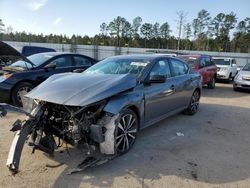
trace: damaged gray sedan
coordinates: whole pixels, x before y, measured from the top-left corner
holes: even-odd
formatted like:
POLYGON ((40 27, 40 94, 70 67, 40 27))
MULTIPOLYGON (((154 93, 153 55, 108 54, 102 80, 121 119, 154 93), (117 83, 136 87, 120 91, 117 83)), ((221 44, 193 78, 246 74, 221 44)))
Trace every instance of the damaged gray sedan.
POLYGON ((127 55, 108 58, 94 65, 82 73, 68 73, 53 75, 29 93, 23 99, 24 108, 27 116, 25 121, 17 120, 14 124, 11 130, 16 132, 11 146, 7 163, 8 168, 14 173, 18 172, 19 164, 22 150, 24 143, 28 140, 28 145, 32 147, 33 152, 38 149, 44 152, 51 154, 61 145, 55 141, 55 137, 57 137, 65 142, 74 146, 85 150, 87 157, 83 157, 83 162, 74 170, 79 171, 91 166, 98 165, 115 157, 125 153, 130 150, 135 142, 138 131, 163 119, 174 114, 182 112, 191 115, 197 113, 201 92, 201 79, 199 74, 192 72, 187 64, 181 60, 173 57, 158 55, 135 55, 131 56, 127 55))

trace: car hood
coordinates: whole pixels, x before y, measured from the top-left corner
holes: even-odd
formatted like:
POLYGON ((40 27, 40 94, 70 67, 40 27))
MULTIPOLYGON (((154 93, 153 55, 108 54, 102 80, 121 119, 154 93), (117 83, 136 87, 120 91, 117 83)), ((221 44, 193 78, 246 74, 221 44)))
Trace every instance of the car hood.
POLYGON ((116 75, 116 74, 111 75, 103 74, 96 74, 74 73, 66 73, 62 74, 57 74, 50 77, 45 81, 26 95, 29 98, 36 99, 53 103, 66 105, 73 106, 83 106, 97 102, 132 88, 136 86, 136 76, 129 74, 116 75))
POLYGON ((250 71, 240 71, 238 74, 242 76, 250 76, 250 71))
POLYGON ((0 57, 15 57, 23 60, 33 65, 34 65, 33 63, 19 52, 15 49, 9 45, 1 41, 0 42, 0 57))

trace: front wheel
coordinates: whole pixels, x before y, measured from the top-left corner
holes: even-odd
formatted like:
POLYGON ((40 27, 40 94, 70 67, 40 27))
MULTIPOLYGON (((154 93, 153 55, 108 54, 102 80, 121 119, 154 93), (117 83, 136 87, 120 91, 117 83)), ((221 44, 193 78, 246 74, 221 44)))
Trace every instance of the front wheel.
POLYGON ((200 93, 199 90, 196 89, 193 93, 193 94, 190 101, 188 108, 184 111, 185 114, 190 115, 194 115, 198 110, 200 97, 200 93))
POLYGON ((21 82, 23 83, 19 83, 13 90, 11 96, 12 94, 11 98, 12 96, 12 101, 15 106, 22 107, 22 97, 32 90, 34 87, 31 83, 25 82, 21 82))
POLYGON ((138 118, 134 111, 133 111, 129 109, 124 109, 126 110, 122 110, 118 119, 118 124, 115 131, 115 143, 116 153, 119 155, 123 154, 127 152, 131 149, 135 142, 137 133, 138 131, 139 123, 138 118))

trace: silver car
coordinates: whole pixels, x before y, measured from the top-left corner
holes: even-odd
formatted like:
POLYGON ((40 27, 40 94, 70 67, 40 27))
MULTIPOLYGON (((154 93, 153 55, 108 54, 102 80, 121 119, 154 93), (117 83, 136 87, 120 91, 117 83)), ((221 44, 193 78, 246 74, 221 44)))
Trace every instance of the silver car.
POLYGON ((138 131, 176 113, 184 112, 189 115, 195 114, 198 109, 201 92, 201 79, 200 75, 192 71, 186 63, 179 59, 172 57, 160 55, 129 55, 123 56, 110 57, 94 65, 82 73, 69 73, 59 74, 52 76, 26 95, 26 99, 23 103, 28 113, 28 120, 24 121, 18 120, 13 126, 12 131, 17 131, 10 150, 7 165, 10 170, 15 173, 18 172, 19 162, 23 145, 28 135, 31 135, 29 144, 34 150, 38 149, 51 154, 61 145, 56 143, 54 139, 55 136, 76 147, 83 148, 87 156, 77 169, 77 170, 96 165, 125 153, 130 150, 135 142, 138 131))
POLYGON ((246 89, 250 90, 250 63, 248 63, 239 71, 234 80, 233 87, 234 90, 236 91, 240 89, 246 89))

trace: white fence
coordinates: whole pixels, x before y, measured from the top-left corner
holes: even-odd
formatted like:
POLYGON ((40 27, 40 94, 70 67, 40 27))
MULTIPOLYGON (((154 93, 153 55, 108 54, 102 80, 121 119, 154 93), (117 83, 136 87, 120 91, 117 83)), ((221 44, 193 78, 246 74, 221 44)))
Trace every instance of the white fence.
MULTIPOLYGON (((8 41, 4 41, 18 50, 21 51, 23 46, 38 46, 52 48, 56 50, 56 51, 73 52, 83 54, 89 56, 98 60, 100 60, 110 56, 126 54, 145 54, 157 52, 162 53, 176 53, 176 50, 164 49, 159 49, 139 48, 121 47, 107 46, 85 45, 60 44, 50 43, 38 43, 20 42, 8 41)), ((250 62, 250 53, 237 53, 219 52, 197 51, 180 50, 179 53, 190 54, 205 54, 218 57, 231 57, 235 58, 238 66, 242 66, 249 62, 250 62)))

